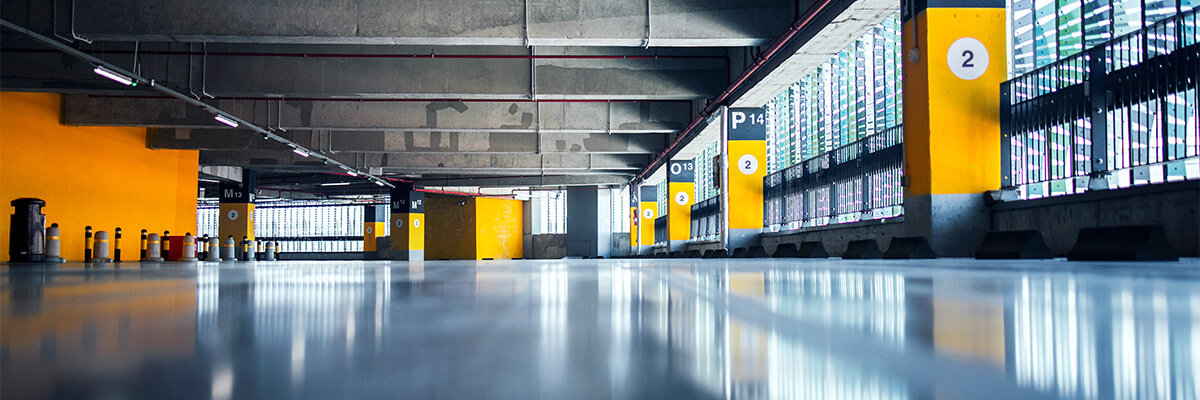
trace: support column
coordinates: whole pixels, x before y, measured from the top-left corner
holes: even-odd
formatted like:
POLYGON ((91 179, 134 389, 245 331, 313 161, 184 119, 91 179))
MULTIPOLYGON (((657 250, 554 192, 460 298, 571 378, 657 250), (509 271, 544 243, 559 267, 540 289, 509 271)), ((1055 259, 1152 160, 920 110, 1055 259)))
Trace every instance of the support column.
POLYGON ((724 247, 728 250, 760 244, 760 236, 763 225, 763 180, 766 174, 766 119, 764 110, 760 108, 729 108, 727 114, 725 128, 726 140, 724 177, 726 200, 724 206, 728 230, 724 247))
MULTIPOLYGON (((411 184, 397 183, 395 188, 391 189, 391 250, 388 258, 395 260, 407 260, 412 261, 425 259, 425 242, 424 193, 415 191, 411 184)), ((448 241, 453 238, 443 238, 448 241)))
POLYGON ((567 190, 567 199, 566 244, 568 257, 611 257, 612 237, 611 231, 610 190, 597 188, 593 190, 567 190))
POLYGON ((904 55, 903 84, 905 151, 905 234, 926 237, 937 254, 944 257, 970 256, 989 229, 988 211, 984 202, 985 192, 1000 188, 1000 86, 1006 77, 1007 63, 1005 2, 1000 0, 957 1, 953 0, 905 0, 903 4, 903 41, 904 55))
POLYGON ((222 243, 231 235, 236 243, 240 243, 241 239, 245 237, 250 240, 255 240, 254 225, 255 197, 254 193, 257 180, 256 172, 248 170, 243 170, 242 183, 219 183, 219 212, 218 233, 222 243))
POLYGON ((629 192, 630 208, 630 255, 634 255, 639 254, 639 230, 640 224, 639 201, 638 199, 639 195, 637 187, 630 186, 629 192))
POLYGON ((655 185, 645 185, 638 188, 640 205, 639 209, 640 215, 638 215, 639 223, 638 254, 652 254, 655 241, 654 222, 658 215, 657 194, 657 189, 655 185))
POLYGON ((377 251, 377 238, 384 236, 388 219, 389 207, 384 205, 366 205, 364 211, 363 248, 365 252, 373 252, 377 251))
POLYGON ((695 189, 695 165, 693 160, 670 161, 668 179, 669 211, 666 215, 669 219, 669 251, 685 251, 691 232, 691 208, 695 201, 694 197, 695 189))

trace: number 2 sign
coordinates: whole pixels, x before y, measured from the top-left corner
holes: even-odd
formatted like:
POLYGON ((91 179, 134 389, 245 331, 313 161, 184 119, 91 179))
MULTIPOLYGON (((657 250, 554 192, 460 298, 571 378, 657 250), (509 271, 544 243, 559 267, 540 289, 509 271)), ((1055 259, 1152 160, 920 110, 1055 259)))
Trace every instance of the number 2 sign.
POLYGON ((948 65, 952 73, 961 79, 970 81, 977 79, 986 73, 990 61, 988 51, 984 44, 975 38, 968 37, 964 37, 955 41, 950 47, 947 55, 948 65))

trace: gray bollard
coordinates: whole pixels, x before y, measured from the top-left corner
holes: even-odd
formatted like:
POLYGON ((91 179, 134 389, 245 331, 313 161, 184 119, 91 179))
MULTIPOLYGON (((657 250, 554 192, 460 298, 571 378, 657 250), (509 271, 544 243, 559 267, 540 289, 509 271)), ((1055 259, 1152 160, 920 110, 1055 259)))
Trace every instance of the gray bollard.
POLYGON ((150 233, 147 238, 147 247, 146 251, 147 257, 141 261, 150 262, 161 262, 165 260, 162 257, 162 251, 159 234, 154 233, 150 233))
POLYGON ((221 247, 219 238, 214 236, 208 239, 207 252, 206 251, 205 262, 216 262, 220 261, 220 254, 219 254, 221 247))
POLYGON ((235 243, 232 235, 229 235, 221 247, 221 261, 235 261, 235 253, 234 251, 235 243))
POLYGON ((93 257, 90 261, 93 263, 111 263, 112 261, 110 249, 109 236, 107 231, 97 231, 94 236, 93 257))
POLYGON ((265 246, 264 257, 264 261, 275 261, 276 258, 275 255, 276 250, 273 242, 267 242, 265 246))
POLYGON ((195 237, 188 232, 185 235, 183 239, 183 253, 181 256, 181 261, 197 261, 196 252, 195 237))
POLYGON ((65 261, 61 256, 61 232, 57 223, 53 223, 50 227, 46 229, 45 236, 46 243, 44 260, 45 262, 60 263, 65 261))
POLYGON ((248 252, 245 257, 246 261, 257 261, 256 242, 255 240, 249 240, 248 243, 247 250, 248 252))
POLYGON ((198 254, 197 257, 202 261, 208 261, 209 247, 210 239, 208 234, 206 234, 201 238, 196 238, 197 242, 197 250, 198 254))

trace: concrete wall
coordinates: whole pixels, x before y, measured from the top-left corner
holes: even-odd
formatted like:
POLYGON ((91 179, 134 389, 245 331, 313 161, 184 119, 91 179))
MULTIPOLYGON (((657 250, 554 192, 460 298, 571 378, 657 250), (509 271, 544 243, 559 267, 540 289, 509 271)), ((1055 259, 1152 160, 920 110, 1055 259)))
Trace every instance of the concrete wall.
POLYGON ((58 223, 62 231, 62 256, 75 262, 83 258, 84 227, 90 224, 95 231, 106 230, 112 236, 116 227, 123 227, 125 258, 132 252, 136 255, 139 231, 144 228, 151 232, 196 232, 198 152, 193 150, 151 150, 146 148, 145 128, 104 127, 73 127, 60 124, 61 95, 53 94, 0 92, 0 200, 5 208, 0 224, 0 260, 8 260, 10 200, 22 197, 35 197, 46 201, 46 224, 58 223))
POLYGON ((611 249, 610 256, 614 257, 623 256, 627 256, 631 254, 631 240, 630 233, 626 232, 611 233, 611 249))
POLYGON ((1042 232, 1049 246, 1056 255, 1064 256, 1075 243, 1079 230, 1083 228, 1130 225, 1158 225, 1164 228, 1168 241, 1182 256, 1200 257, 1200 182, 1192 181, 1148 187, 1087 193, 1073 196, 1043 199, 998 205, 994 209, 992 218, 993 230, 999 231, 1016 230, 1038 230, 1042 232))
POLYGON ((773 253, 780 244, 789 243, 798 245, 806 241, 821 241, 831 256, 839 256, 844 253, 850 241, 869 239, 876 239, 881 250, 886 250, 893 237, 904 236, 904 225, 901 218, 893 222, 884 223, 874 222, 849 224, 845 226, 831 227, 826 229, 784 234, 763 235, 762 242, 765 250, 769 253, 773 253))
POLYGON ((538 235, 531 235, 531 241, 530 245, 532 252, 526 254, 526 258, 533 259, 561 259, 567 256, 567 234, 540 234, 538 235))

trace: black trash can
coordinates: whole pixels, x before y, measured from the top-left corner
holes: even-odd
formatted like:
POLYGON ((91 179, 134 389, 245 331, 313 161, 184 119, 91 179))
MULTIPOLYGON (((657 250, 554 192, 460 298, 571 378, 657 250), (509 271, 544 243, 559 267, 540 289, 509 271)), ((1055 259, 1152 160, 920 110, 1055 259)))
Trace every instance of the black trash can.
POLYGON ((11 217, 10 232, 10 246, 9 253, 11 262, 42 262, 45 254, 45 217, 40 210, 46 205, 44 200, 33 198, 19 198, 10 202, 15 209, 11 217))

